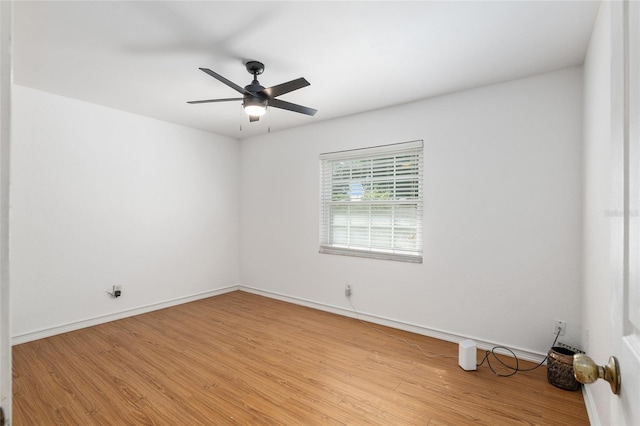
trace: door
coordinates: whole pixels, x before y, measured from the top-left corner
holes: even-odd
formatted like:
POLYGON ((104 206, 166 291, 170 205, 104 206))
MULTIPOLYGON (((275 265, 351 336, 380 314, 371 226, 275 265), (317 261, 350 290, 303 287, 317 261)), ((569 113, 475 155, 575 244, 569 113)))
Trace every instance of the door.
POLYGON ((0 406, 4 420, 4 424, 10 424, 11 406, 11 349, 9 304, 9 188, 10 106, 11 74, 10 48, 11 22, 11 2, 0 1, 0 406))
POLYGON ((616 202, 626 214, 624 222, 613 234, 613 257, 615 276, 612 302, 612 354, 617 357, 620 365, 621 381, 620 395, 611 398, 611 425, 640 425, 640 1, 611 2, 612 10, 612 142, 614 166, 614 195, 616 202), (617 175, 622 179, 616 180, 617 175))

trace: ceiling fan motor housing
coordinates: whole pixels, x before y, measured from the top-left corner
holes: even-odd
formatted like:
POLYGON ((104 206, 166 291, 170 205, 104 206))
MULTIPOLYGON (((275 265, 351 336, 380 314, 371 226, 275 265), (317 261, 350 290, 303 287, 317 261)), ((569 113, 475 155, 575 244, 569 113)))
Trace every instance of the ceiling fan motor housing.
MULTIPOLYGON (((257 96, 251 96, 245 95, 243 101, 243 106, 247 111, 247 107, 260 107, 266 109, 267 105, 267 100, 257 96)), ((251 111, 251 109, 248 110, 251 111)))
POLYGON ((244 87, 245 90, 257 96, 259 96, 257 94, 265 89, 257 80, 253 80, 252 83, 244 87))

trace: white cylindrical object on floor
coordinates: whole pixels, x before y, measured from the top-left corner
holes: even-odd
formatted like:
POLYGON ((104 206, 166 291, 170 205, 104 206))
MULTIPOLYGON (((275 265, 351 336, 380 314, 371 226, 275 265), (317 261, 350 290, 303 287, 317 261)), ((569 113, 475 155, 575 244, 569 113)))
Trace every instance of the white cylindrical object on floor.
POLYGON ((467 371, 476 370, 477 366, 477 346, 475 342, 471 339, 467 339, 459 342, 459 363, 460 367, 467 371))

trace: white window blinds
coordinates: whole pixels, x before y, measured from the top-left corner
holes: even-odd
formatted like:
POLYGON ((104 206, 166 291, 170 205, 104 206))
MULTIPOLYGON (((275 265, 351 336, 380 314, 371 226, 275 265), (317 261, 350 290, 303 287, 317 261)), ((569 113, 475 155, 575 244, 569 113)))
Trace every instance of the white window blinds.
POLYGON ((321 211, 320 252, 415 262, 422 262, 423 174, 423 141, 414 141, 403 143, 355 150, 321 154, 321 211))

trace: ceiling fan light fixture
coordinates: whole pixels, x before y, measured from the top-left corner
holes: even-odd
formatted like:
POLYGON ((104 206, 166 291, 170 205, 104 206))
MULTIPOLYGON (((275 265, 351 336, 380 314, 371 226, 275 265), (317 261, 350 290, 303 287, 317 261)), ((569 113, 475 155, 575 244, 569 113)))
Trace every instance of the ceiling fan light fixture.
POLYGON ((246 114, 250 116, 261 116, 265 114, 267 109, 267 100, 261 98, 256 97, 252 98, 245 98, 243 106, 246 114))

